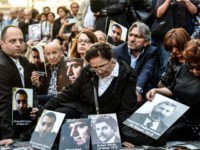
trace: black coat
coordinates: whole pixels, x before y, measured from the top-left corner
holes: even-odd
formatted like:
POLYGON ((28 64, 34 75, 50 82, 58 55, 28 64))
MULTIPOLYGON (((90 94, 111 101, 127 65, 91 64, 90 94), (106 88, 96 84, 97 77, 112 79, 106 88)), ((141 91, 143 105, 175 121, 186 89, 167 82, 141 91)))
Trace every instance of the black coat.
MULTIPOLYGON (((136 78, 135 71, 129 67, 125 62, 119 61, 119 76, 114 80, 116 81, 112 89, 108 92, 110 93, 108 97, 105 96, 98 101, 100 112, 101 114, 110 113, 117 113, 118 119, 120 123, 128 117, 134 112, 136 108, 137 100, 135 91, 136 85, 136 78)), ((94 96, 94 92, 93 88, 95 84, 97 90, 98 82, 98 77, 95 73, 90 70, 89 66, 87 66, 82 70, 81 74, 74 83, 70 85, 57 96, 49 101, 44 108, 47 109, 54 110, 60 107, 70 107, 79 112, 86 115, 92 114, 96 113, 95 107, 94 96)))
MULTIPOLYGON (((0 49, 0 139, 11 138, 13 138, 15 135, 14 131, 15 132, 14 128, 11 123, 12 119, 12 88, 15 87, 23 87, 22 84, 19 72, 15 64, 9 56, 2 51, 0 49)), ((19 60, 24 69, 24 74, 25 80, 24 78, 26 88, 32 88, 32 85, 30 77, 31 77, 32 68, 31 66, 25 58, 20 57, 19 60)))
POLYGON ((90 0, 91 11, 95 13, 100 12, 100 15, 96 17, 95 25, 94 26, 94 30, 100 30, 107 34, 108 33, 108 29, 110 22, 110 20, 113 20, 118 23, 126 27, 127 29, 128 25, 126 14, 126 4, 127 4, 126 0, 90 0))

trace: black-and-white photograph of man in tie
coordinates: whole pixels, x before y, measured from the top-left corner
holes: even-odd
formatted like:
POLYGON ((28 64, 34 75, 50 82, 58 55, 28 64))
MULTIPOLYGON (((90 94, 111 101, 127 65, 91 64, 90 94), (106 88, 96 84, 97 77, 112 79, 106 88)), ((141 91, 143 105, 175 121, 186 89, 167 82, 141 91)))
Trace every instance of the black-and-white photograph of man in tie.
POLYGON ((158 132, 162 133, 164 131, 169 127, 163 120, 172 115, 176 108, 176 106, 175 104, 168 101, 163 101, 153 106, 151 112, 142 114, 143 113, 135 113, 134 117, 134 121, 136 121, 138 123, 142 124, 147 127, 157 131, 158 132))

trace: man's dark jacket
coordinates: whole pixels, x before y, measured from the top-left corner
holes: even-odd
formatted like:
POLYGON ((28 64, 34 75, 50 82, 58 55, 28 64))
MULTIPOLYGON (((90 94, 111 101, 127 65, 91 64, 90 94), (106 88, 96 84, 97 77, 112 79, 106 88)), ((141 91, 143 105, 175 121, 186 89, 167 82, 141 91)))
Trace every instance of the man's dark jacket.
MULTIPOLYGON (((136 63, 135 69, 138 77, 137 82, 137 86, 143 89, 144 93, 149 92, 147 91, 157 86, 158 80, 158 65, 159 67, 158 60, 158 52, 157 48, 149 45, 150 46, 145 47, 144 51, 139 57, 136 63)), ((123 60, 124 61, 129 65, 131 65, 131 58, 128 52, 128 47, 127 43, 125 43, 118 46, 113 49, 113 56, 117 59, 123 60)))
MULTIPOLYGON (((108 88, 104 94, 100 97, 98 97, 98 103, 100 111, 100 114, 111 113, 117 113, 119 124, 123 121, 128 117, 135 111, 135 107, 137 103, 135 90, 136 84, 136 78, 135 71, 128 66, 127 64, 122 61, 118 61, 119 63, 119 76, 113 79, 114 84, 112 84, 112 88, 108 88), (103 95, 107 94, 108 96, 103 95)), ((58 95, 52 99, 46 104, 45 109, 51 110, 55 110, 56 108, 63 107, 69 107, 83 114, 87 115, 96 113, 95 107, 94 94, 94 88, 93 90, 94 84, 97 90, 98 88, 98 76, 93 72, 91 70, 88 65, 82 70, 81 74, 74 83, 70 85, 58 95)))
MULTIPOLYGON (((15 87, 23 87, 22 84, 19 72, 15 64, 11 58, 1 50, 0 51, 0 139, 10 138, 14 138, 15 136, 15 131, 11 121, 12 121, 12 88, 15 87)), ((31 77, 32 68, 31 66, 25 58, 21 57, 20 56, 19 60, 24 69, 24 74, 25 80, 24 78, 26 88, 32 88, 32 85, 30 77, 31 77)))

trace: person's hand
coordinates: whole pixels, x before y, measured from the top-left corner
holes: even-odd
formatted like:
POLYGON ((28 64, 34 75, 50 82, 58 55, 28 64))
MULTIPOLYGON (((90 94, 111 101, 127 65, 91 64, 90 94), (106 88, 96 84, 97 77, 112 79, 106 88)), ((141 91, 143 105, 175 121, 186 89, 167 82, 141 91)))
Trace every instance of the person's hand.
POLYGON ((152 101, 154 97, 157 92, 157 90, 158 89, 155 88, 151 89, 151 90, 147 92, 146 96, 147 100, 152 101))
POLYGON ((40 110, 39 109, 35 107, 34 107, 30 113, 30 115, 32 119, 36 119, 37 117, 36 113, 40 110))
POLYGON ((65 26, 69 26, 70 24, 68 20, 66 19, 63 24, 65 26))
POLYGON ((40 77, 36 71, 33 71, 31 77, 32 84, 36 86, 37 87, 41 86, 40 85, 40 77))
POLYGON ((95 13, 92 14, 95 16, 100 16, 100 12, 99 11, 95 13))
POLYGON ((134 146, 132 143, 128 142, 122 142, 122 144, 124 147, 133 148, 134 146))
POLYGON ((137 101, 138 102, 142 102, 142 95, 136 91, 137 101))
POLYGON ((0 140, 0 146, 8 146, 14 143, 14 140, 12 139, 2 139, 4 140, 0 140))
POLYGON ((23 22, 25 22, 25 24, 29 24, 30 21, 27 19, 23 22))
POLYGON ((25 43, 29 46, 32 46, 34 42, 34 40, 30 39, 32 40, 29 40, 25 43))

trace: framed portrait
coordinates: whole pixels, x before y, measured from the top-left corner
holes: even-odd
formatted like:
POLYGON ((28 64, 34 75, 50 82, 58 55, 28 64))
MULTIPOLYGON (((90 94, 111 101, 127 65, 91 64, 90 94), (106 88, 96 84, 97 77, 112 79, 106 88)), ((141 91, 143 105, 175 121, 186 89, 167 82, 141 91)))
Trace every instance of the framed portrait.
POLYGON ((41 23, 37 23, 39 24, 33 24, 28 26, 28 39, 31 40, 37 41, 41 40, 41 31, 42 31, 41 27, 41 23))

